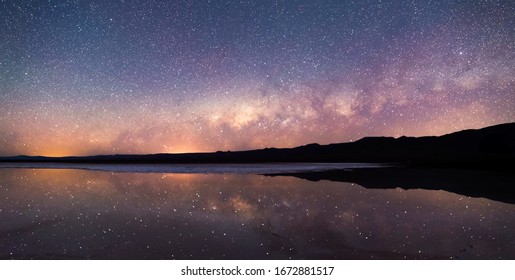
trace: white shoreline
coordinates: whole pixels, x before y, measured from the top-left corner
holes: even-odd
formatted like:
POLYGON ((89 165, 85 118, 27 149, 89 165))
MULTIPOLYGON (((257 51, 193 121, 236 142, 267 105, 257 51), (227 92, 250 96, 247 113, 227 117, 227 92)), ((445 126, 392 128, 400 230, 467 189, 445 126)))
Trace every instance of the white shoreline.
POLYGON ((4 163, 0 163, 0 169, 78 169, 96 171, 123 172, 142 173, 176 173, 183 174, 192 173, 196 174, 200 173, 213 174, 266 174, 291 173, 316 172, 334 170, 343 170, 363 168, 378 168, 387 167, 390 165, 377 163, 262 163, 240 164, 93 164, 71 163, 13 163, 8 162, 4 163))

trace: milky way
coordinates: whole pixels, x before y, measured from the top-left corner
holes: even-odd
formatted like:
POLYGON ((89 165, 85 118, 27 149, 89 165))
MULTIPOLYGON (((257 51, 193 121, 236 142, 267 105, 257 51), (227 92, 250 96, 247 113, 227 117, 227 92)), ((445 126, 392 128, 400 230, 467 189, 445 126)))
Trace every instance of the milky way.
POLYGON ((515 121, 515 2, 506 1, 171 1, 0 1, 0 155, 89 155, 94 154, 183 152, 250 149, 268 147, 289 147, 313 142, 324 143, 351 141, 370 135, 401 136, 438 135, 458 130, 515 121))

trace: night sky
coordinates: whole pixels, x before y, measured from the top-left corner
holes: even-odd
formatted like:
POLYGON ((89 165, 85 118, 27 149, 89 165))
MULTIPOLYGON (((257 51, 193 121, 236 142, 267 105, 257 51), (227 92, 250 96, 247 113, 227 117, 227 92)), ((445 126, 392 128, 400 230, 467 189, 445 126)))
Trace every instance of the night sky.
POLYGON ((290 147, 315 142, 323 144, 356 140, 365 136, 439 135, 459 130, 515 121, 515 3, 511 1, 260 1, 7 1, 0 1, 0 155, 89 155, 96 154, 185 152, 251 149, 269 147, 290 147))

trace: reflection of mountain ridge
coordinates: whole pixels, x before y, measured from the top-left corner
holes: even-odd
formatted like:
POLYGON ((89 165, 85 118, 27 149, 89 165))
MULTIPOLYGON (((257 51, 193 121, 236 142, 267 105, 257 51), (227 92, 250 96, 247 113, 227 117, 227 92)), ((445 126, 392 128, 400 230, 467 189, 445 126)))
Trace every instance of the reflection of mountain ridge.
POLYGON ((506 203, 515 204, 515 175, 511 173, 479 170, 447 169, 425 168, 410 168, 392 167, 390 168, 378 168, 346 170, 333 170, 317 172, 266 174, 269 176, 291 176, 312 181, 326 180, 344 182, 355 183, 370 189, 391 189, 393 188, 414 189, 442 190, 472 197, 481 197, 506 203))
POLYGON ((2 181, 0 237, 0 259, 342 259, 515 259, 512 230, 514 205, 479 199, 471 199, 447 192, 386 190, 366 190, 358 185, 326 181, 314 182, 287 176, 274 177, 240 174, 177 174, 94 172, 85 170, 58 169, 0 169, 2 181), (47 225, 44 221, 57 221, 47 225))
POLYGON ((247 163, 280 162, 396 162, 406 164, 433 166, 449 166, 515 169, 515 123, 507 123, 474 130, 465 130, 441 136, 411 137, 367 137, 354 142, 324 145, 313 144, 292 148, 270 148, 258 150, 230 152, 175 154, 117 155, 84 156, 76 157, 34 157, 28 156, 6 157, 0 157, 0 161, 9 162, 56 162, 79 163, 247 163))

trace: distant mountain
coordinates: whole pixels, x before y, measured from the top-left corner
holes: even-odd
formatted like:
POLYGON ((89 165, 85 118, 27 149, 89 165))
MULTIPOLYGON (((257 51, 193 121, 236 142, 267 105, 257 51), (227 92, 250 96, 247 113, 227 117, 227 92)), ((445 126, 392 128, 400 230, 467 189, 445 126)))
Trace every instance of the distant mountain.
POLYGON ((324 145, 313 144, 292 148, 269 148, 257 150, 230 152, 175 154, 127 155, 107 155, 76 157, 34 157, 28 156, 0 157, 0 161, 7 162, 56 162, 79 163, 235 163, 280 162, 384 162, 414 165, 439 166, 460 166, 467 167, 496 168, 505 167, 510 169, 515 167, 515 123, 507 123, 474 130, 465 130, 441 136, 411 137, 366 137, 354 142, 324 145))

